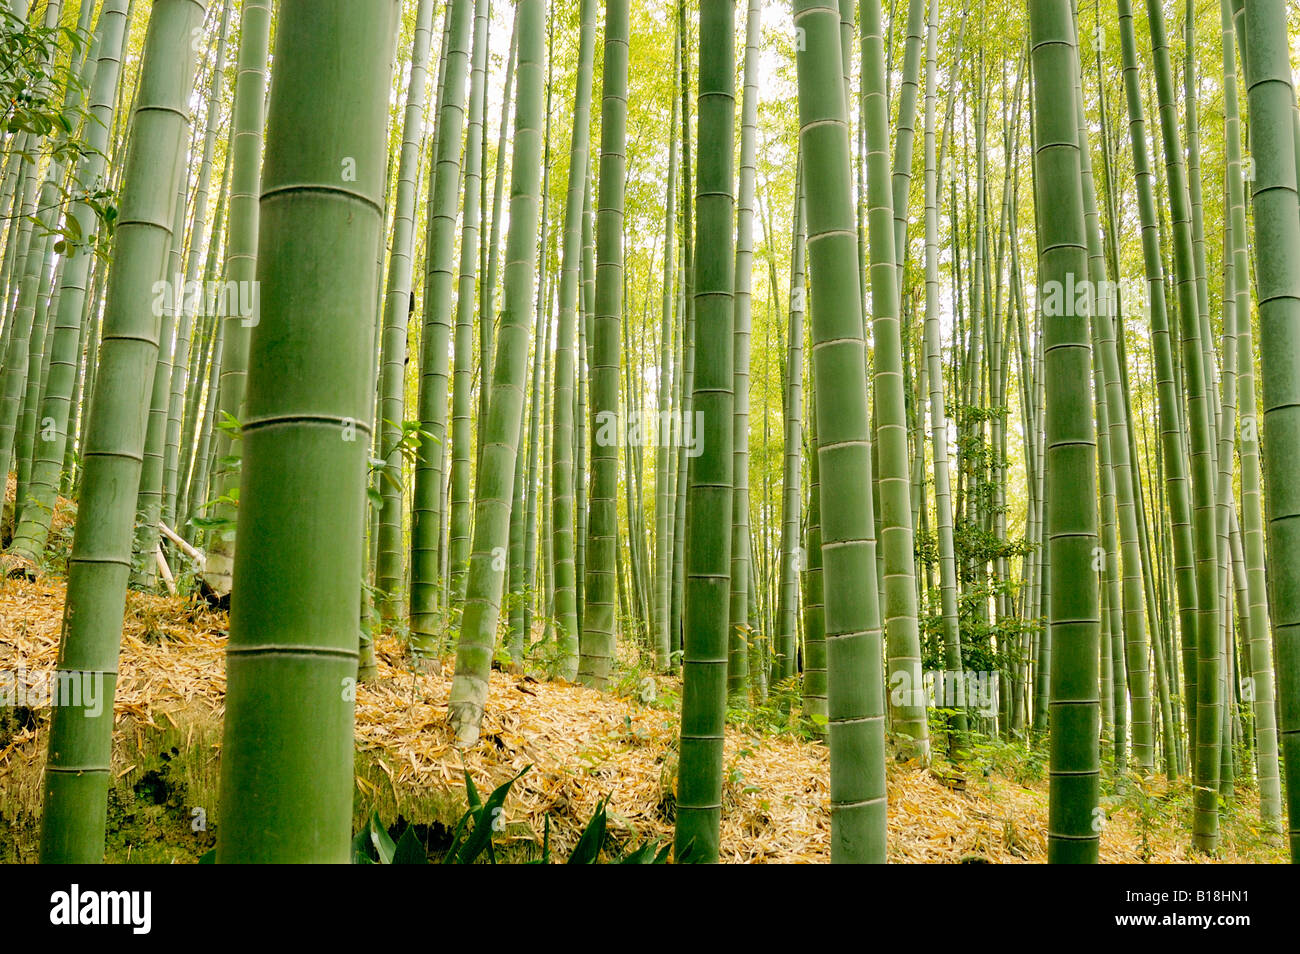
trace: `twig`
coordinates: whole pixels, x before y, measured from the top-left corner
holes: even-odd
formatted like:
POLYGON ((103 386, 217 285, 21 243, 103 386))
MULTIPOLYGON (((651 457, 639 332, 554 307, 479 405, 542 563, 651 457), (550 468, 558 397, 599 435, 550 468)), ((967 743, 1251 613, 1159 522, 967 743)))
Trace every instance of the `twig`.
POLYGON ((160 532, 170 540, 202 570, 205 565, 205 555, 196 549, 160 520, 159 525, 160 532))
POLYGON ((175 586, 174 579, 166 560, 160 543, 156 548, 155 555, 158 566, 167 587, 168 591, 171 595, 176 595, 177 591, 175 586))

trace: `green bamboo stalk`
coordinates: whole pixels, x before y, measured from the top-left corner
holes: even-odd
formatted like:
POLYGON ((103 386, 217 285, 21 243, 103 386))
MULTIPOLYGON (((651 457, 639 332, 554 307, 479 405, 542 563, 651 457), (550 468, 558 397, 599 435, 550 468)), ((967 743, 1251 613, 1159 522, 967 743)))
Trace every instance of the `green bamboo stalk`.
POLYGON ((20 232, 25 224, 30 225, 22 216, 22 206, 27 178, 27 164, 25 156, 29 134, 21 133, 10 140, 15 150, 5 164, 5 175, 0 187, 0 194, 5 198, 3 207, 6 212, 5 252, 0 267, 0 293, 6 306, 0 339, 3 349, 0 353, 7 353, 12 326, 9 308, 12 304, 13 287, 11 282, 20 232))
MULTIPOLYGON (((214 320, 210 333, 211 344, 207 346, 208 354, 206 369, 206 381, 202 386, 204 403, 202 415, 196 423, 194 457, 187 493, 186 511, 192 517, 196 515, 207 492, 214 448, 213 427, 217 404, 222 353, 224 323, 214 320)), ((195 531, 191 539, 198 540, 200 535, 195 531)))
MULTIPOLYGON (((209 373, 208 360, 210 356, 214 328, 219 321, 218 310, 205 308, 193 348, 191 381, 182 418, 183 428, 179 443, 182 456, 178 466, 175 508, 172 518, 180 523, 175 529, 188 537, 192 530, 188 522, 193 513, 189 508, 191 483, 197 447, 196 438, 199 427, 199 402, 206 390, 209 373)), ((217 281, 218 263, 221 259, 221 240, 225 229, 231 169, 230 152, 228 147, 203 273, 205 284, 217 281)), ((212 409, 210 404, 204 410, 210 414, 212 409)))
MULTIPOLYGON (((1103 738, 1109 735, 1113 743, 1114 771, 1121 776, 1127 772, 1128 723, 1127 718, 1127 676, 1124 651, 1125 643, 1116 521, 1115 480, 1108 441, 1101 440, 1098 449, 1099 482, 1101 490, 1101 547, 1093 563, 1100 563, 1101 620, 1102 714, 1103 738)), ((1106 384, 1102 368, 1100 335, 1095 312, 1091 317, 1097 430, 1100 435, 1110 430, 1109 412, 1105 392, 1106 384)), ((1134 732, 1136 736, 1137 707, 1134 703, 1134 732)))
POLYGON ((353 780, 353 727, 366 473, 373 388, 373 310, 380 282, 373 252, 381 236, 392 40, 400 5, 392 0, 281 0, 275 53, 276 77, 269 106, 262 188, 258 273, 262 320, 252 335, 247 376, 238 536, 227 663, 228 682, 221 763, 222 817, 216 855, 220 863, 277 862, 347 862, 350 853, 353 780), (319 70, 321 49, 335 50, 335 70, 319 70), (355 541, 355 545, 321 547, 326 537, 355 541), (300 373, 285 375, 286 363, 300 373))
POLYGON ((1147 280, 1161 441, 1161 459, 1173 540, 1172 555, 1179 621, 1182 639, 1189 738, 1196 739, 1196 725, 1197 669, 1195 661, 1198 598, 1187 459, 1183 451, 1179 396, 1175 381, 1174 358, 1170 337, 1160 223, 1154 196, 1154 176, 1148 154, 1146 126, 1140 88, 1133 16, 1129 0, 1117 0, 1129 125, 1141 227, 1145 276, 1147 280))
POLYGON ((782 487, 781 557, 779 592, 773 659, 773 683, 791 678, 796 674, 800 571, 806 568, 803 549, 800 545, 801 506, 802 501, 801 468, 803 437, 803 372, 804 318, 806 295, 803 163, 800 157, 796 174, 794 220, 792 230, 786 371, 784 386, 784 449, 782 487))
POLYGON ((428 78, 433 12, 433 0, 420 0, 416 10, 412 49, 397 170, 397 185, 394 200, 393 227, 382 319, 379 433, 379 457, 383 459, 375 578, 379 618, 390 625, 400 616, 405 570, 403 555, 402 522, 404 497, 402 436, 405 414, 407 343, 413 267, 416 194, 428 78))
POLYGON ((679 89, 681 106, 681 181, 682 265, 678 293, 678 311, 682 315, 681 352, 681 374, 677 400, 680 440, 677 448, 675 520, 673 534, 672 598, 670 610, 670 652, 681 658, 684 636, 683 616, 685 583, 685 553, 686 537, 685 520, 689 473, 688 436, 694 437, 693 391, 695 353, 694 236, 690 122, 690 59, 685 0, 678 1, 676 24, 680 57, 679 89))
POLYGON ((1219 579, 1215 525, 1215 500, 1212 419, 1202 338, 1195 260, 1194 239, 1186 172, 1178 129, 1164 17, 1159 0, 1147 0, 1147 5, 1174 238, 1174 268, 1178 292, 1179 322, 1183 348, 1182 365, 1188 399, 1187 414, 1193 506, 1193 545, 1196 568, 1197 617, 1195 633, 1197 652, 1196 783, 1194 843, 1201 851, 1212 852, 1218 843, 1218 788, 1221 705, 1219 662, 1219 579))
POLYGON ((1242 171, 1242 142, 1232 9, 1229 0, 1220 3, 1224 70, 1225 135, 1232 249, 1232 278, 1235 292, 1234 331, 1237 337, 1237 402, 1239 409, 1239 439, 1241 470, 1241 536, 1249 606, 1245 618, 1250 659, 1261 821, 1279 828, 1282 814, 1278 759, 1277 711, 1275 703, 1272 651, 1269 635, 1263 508, 1261 498, 1260 450, 1251 310, 1251 273, 1247 253, 1248 234, 1245 206, 1245 187, 1242 171))
POLYGON ((525 546, 525 520, 526 420, 523 416, 521 399, 521 421, 517 446, 517 454, 513 481, 508 534, 508 569, 509 591, 507 611, 509 627, 508 638, 508 649, 512 663, 522 666, 526 647, 526 587, 524 550, 525 546))
POLYGON ((41 861, 94 863, 102 860, 117 662, 131 553, 131 535, 144 439, 144 413, 158 348, 158 319, 148 304, 170 246, 176 183, 181 173, 188 124, 186 106, 193 80, 194 56, 187 39, 202 23, 206 5, 200 0, 158 0, 152 7, 141 66, 139 98, 133 123, 132 147, 128 152, 108 286, 97 382, 88 417, 84 447, 85 461, 72 554, 69 559, 66 607, 59 656, 60 678, 96 685, 98 705, 65 705, 54 708, 48 746, 41 839, 41 861))
POLYGON ((733 472, 728 691, 732 699, 744 700, 749 690, 749 641, 757 636, 750 631, 748 605, 752 581, 750 542, 749 447, 753 229, 758 97, 758 53, 761 30, 761 5, 759 0, 748 0, 741 114, 741 139, 733 295, 733 472))
POLYGON ((566 680, 575 680, 578 670, 578 626, 574 543, 575 521, 575 462, 580 475, 582 459, 575 461, 572 451, 574 395, 576 386, 575 351, 577 344, 578 301, 581 283, 583 214, 587 190, 585 175, 590 153, 590 122, 595 41, 596 0, 582 0, 579 17, 579 45, 572 120, 572 134, 563 232, 555 372, 555 390, 552 480, 553 493, 551 519, 553 529, 555 616, 557 626, 558 674, 566 680))
MULTIPOLYGON (((924 762, 930 753, 917 621, 905 395, 902 362, 902 335, 899 314, 898 275, 888 150, 889 105, 885 90, 883 44, 879 0, 866 0, 862 7, 863 84, 868 135, 867 170, 871 299, 873 311, 875 446, 879 459, 880 535, 884 574, 883 607, 888 649, 891 728, 909 739, 903 752, 924 762)), ((829 475, 823 471, 824 489, 829 475)))
MULTIPOLYGON (((553 361, 549 359, 554 352, 554 322, 552 318, 558 281, 554 279, 550 282, 550 293, 546 300, 546 325, 543 349, 547 357, 542 396, 544 401, 542 430, 540 435, 543 445, 539 505, 541 524, 537 559, 542 572, 542 583, 539 594, 543 626, 542 643, 549 644, 553 636, 554 582, 553 548, 553 462, 554 454, 553 425, 555 399, 553 380, 553 361)), ((551 52, 548 48, 548 60, 551 60, 551 52)))
MULTIPOLYGON (((897 283, 901 299, 905 280, 905 268, 907 224, 907 208, 911 187, 917 103, 920 93, 920 82, 923 53, 923 31, 926 27, 926 0, 908 0, 902 81, 899 98, 892 178, 892 202, 894 221, 894 247, 898 269, 897 283)), ((890 21, 892 31, 895 26, 893 0, 891 0, 890 21)), ((892 77, 892 67, 886 71, 887 80, 892 77)), ((893 45, 888 50, 892 62, 893 45)))
MULTIPOLYGON (((198 179, 194 195, 193 222, 183 288, 175 291, 189 307, 182 307, 176 340, 175 367, 171 376, 171 390, 165 441, 162 520, 168 525, 175 526, 181 445, 182 414, 189 377, 189 362, 195 318, 204 310, 209 297, 205 292, 200 299, 205 305, 197 307, 186 292, 199 278, 205 251, 203 237, 207 221, 207 212, 215 146, 225 78, 225 62, 230 18, 233 0, 226 0, 222 9, 208 103, 208 113, 198 179)), ((240 303, 237 290, 233 298, 223 289, 225 307, 238 307, 240 303)), ((215 227, 210 240, 215 244, 217 235, 215 227)), ((218 207, 216 220, 219 226, 220 211, 218 207)))
MULTIPOLYGON (((1098 520, 1094 489, 1096 439, 1087 399, 1091 349, 1086 314, 1051 315, 1044 309, 1046 535, 1050 548, 1051 602, 1048 616, 1052 650, 1048 853, 1052 863, 1095 863, 1098 855, 1099 735, 1098 671, 1099 661, 1098 591, 1093 566, 1098 520)), ((1040 254, 1039 277, 1044 294, 1070 286, 1087 274, 1087 253, 1076 111, 1059 106, 1072 101, 1077 59, 1071 5, 1067 0, 1030 0, 1029 13, 1035 128, 1034 162, 1040 254)))
POLYGON ((676 133, 678 110, 676 87, 682 56, 680 33, 675 32, 673 81, 674 85, 669 132, 669 158, 665 198, 662 297, 660 338, 659 383, 656 407, 658 415, 655 484, 655 559, 654 648, 657 669, 664 672, 670 668, 672 648, 672 589, 676 487, 672 469, 675 456, 672 449, 680 435, 680 406, 676 410, 677 418, 673 417, 674 380, 681 370, 673 367, 673 324, 676 293, 674 269, 678 139, 676 133))
POLYGON ((961 736, 968 730, 957 599, 957 579, 953 530, 953 515, 948 450, 949 429, 943 379, 939 306, 938 198, 942 173, 936 154, 937 46, 940 0, 931 0, 927 31, 924 145, 925 179, 925 303, 924 338, 925 360, 928 372, 937 539, 939 548, 941 614, 945 665, 943 698, 946 706, 949 698, 947 683, 952 680, 953 729, 961 736))
MULTIPOLYGON (((551 31, 548 23, 548 63, 543 140, 543 166, 540 199, 540 234, 538 254, 538 280, 534 304, 535 309, 531 382, 529 393, 525 459, 523 527, 523 574, 521 578, 523 599, 522 649, 526 652, 532 644, 532 634, 537 592, 538 494, 538 481, 542 426, 542 409, 545 393, 544 377, 549 367, 549 352, 546 344, 549 334, 547 303, 550 291, 548 228, 549 207, 551 110, 551 31)), ((523 663, 521 655, 513 658, 518 665, 523 663)))
MULTIPOLYGON (((225 279, 238 287, 255 287, 259 225, 259 196, 265 119, 268 53, 272 8, 271 0, 243 0, 233 104, 231 142, 232 163, 225 269, 225 279)), ((232 419, 242 422, 251 330, 260 320, 257 313, 248 318, 233 312, 221 318, 222 358, 214 426, 232 419)), ((216 434, 216 465, 208 498, 217 502, 211 511, 212 518, 235 524, 242 444, 224 427, 216 434)), ((207 585, 219 595, 230 591, 236 543, 234 531, 221 529, 210 539, 204 575, 207 585)))
POLYGON ((721 808, 730 588, 734 388, 733 357, 733 166, 735 103, 734 0, 700 0, 698 99, 700 164, 696 189, 696 210, 698 217, 691 282, 695 301, 693 348, 700 360, 693 370, 692 408, 700 454, 690 459, 686 505, 690 511, 685 549, 685 587, 683 601, 683 691, 675 841, 675 855, 680 859, 689 849, 693 860, 710 863, 717 861, 721 808))
POLYGON ((496 152, 488 259, 485 280, 481 283, 480 330, 480 366, 484 369, 479 398, 475 472, 481 466, 490 392, 487 370, 494 365, 494 324, 497 319, 495 308, 497 276, 499 267, 501 218, 511 101, 517 79, 515 75, 515 65, 518 45, 519 5, 515 3, 508 57, 502 87, 504 91, 496 152))
MULTIPOLYGON (((141 588, 151 588, 156 582, 157 564, 155 555, 160 539, 158 527, 162 512, 163 477, 167 414, 177 319, 184 304, 170 289, 172 283, 166 280, 159 285, 166 290, 151 303, 155 309, 162 309, 158 356, 152 375, 152 388, 147 420, 143 462, 138 493, 134 548, 135 559, 130 582, 141 588)), ((187 175, 182 172, 175 207, 172 242, 166 267, 166 274, 178 274, 182 263, 182 248, 187 198, 187 175)))
MULTIPOLYGON (((1124 320, 1122 304, 1116 295, 1109 298, 1116 306, 1113 322, 1103 323, 1103 347, 1114 349, 1119 370, 1118 380, 1108 371, 1107 401, 1118 406, 1117 422, 1124 421, 1130 465, 1129 482, 1136 519, 1142 592, 1152 629, 1156 679, 1166 760, 1165 768, 1169 780, 1177 778, 1182 771, 1179 736, 1175 729, 1179 722, 1175 709, 1176 695, 1171 691, 1169 665, 1166 659, 1165 643, 1168 633, 1166 615, 1157 610, 1157 597, 1149 548, 1150 542, 1136 440, 1134 430, 1127 371, 1123 358, 1124 320)), ((1119 215, 1115 188, 1112 151, 1119 147, 1112 139, 1102 68, 1103 42, 1096 42, 1100 126, 1102 135, 1102 185, 1107 213, 1105 237, 1108 266, 1112 275, 1120 274, 1118 226, 1119 215)))
MULTIPOLYGON (((80 456, 80 440, 90 396, 93 392, 93 375, 98 343, 102 296, 106 270, 102 261, 92 267, 92 278, 84 316, 85 330, 79 346, 78 385, 71 404, 67 429, 67 444, 60 493, 68 497, 79 482, 81 461, 80 456)), ((130 29, 124 29, 124 36, 130 29)))
MULTIPOLYGON (((1039 620, 1040 641, 1035 679, 1035 707, 1033 725, 1034 736, 1040 740, 1049 732, 1051 719, 1052 629, 1050 624, 1052 579, 1051 570, 1052 561, 1050 548, 1047 544, 1047 522, 1045 494, 1046 486, 1046 436, 1041 423, 1036 429, 1036 482, 1035 495, 1039 505, 1037 540, 1039 548, 1038 584, 1036 588, 1037 603, 1034 613, 1039 620)), ((1034 419, 1040 423, 1045 420, 1046 397, 1046 382, 1044 376, 1044 335, 1038 334, 1034 356, 1035 408, 1034 419)))
MULTIPOLYGON (((98 221, 93 209, 83 200, 74 200, 67 214, 76 220, 84 240, 67 251, 62 276, 59 306, 52 333, 50 378, 40 410, 41 429, 50 436, 41 440, 29 484, 28 497, 21 519, 17 521, 10 553, 35 562, 43 552, 49 532, 68 433, 68 419, 76 371, 88 273, 92 259, 98 221)), ((121 44, 125 33, 127 0, 107 0, 100 13, 95 35, 99 50, 88 102, 92 118, 83 130, 85 152, 77 168, 76 181, 84 191, 103 174, 108 132, 121 69, 121 44)))
POLYGON ((429 178, 428 210, 429 224, 420 366, 419 417, 421 430, 430 434, 420 444, 416 462, 412 507, 409 611, 413 653, 424 658, 436 654, 443 620, 439 605, 442 504, 445 436, 448 405, 454 241, 460 176, 472 12, 471 0, 453 0, 448 8, 445 68, 438 120, 435 166, 429 178))
MULTIPOLYGON (((1221 690, 1224 694, 1224 733, 1221 737, 1220 793, 1229 801, 1233 797, 1235 776, 1233 734, 1234 724, 1239 718, 1235 700, 1237 681, 1234 677, 1234 624, 1243 646, 1249 648, 1251 641, 1248 615, 1250 598, 1234 584, 1245 581, 1244 567, 1231 546, 1231 540, 1235 503, 1232 492, 1233 464, 1237 414, 1236 400, 1237 326, 1232 227, 1229 219, 1223 237, 1223 279, 1222 300, 1223 330, 1220 412, 1217 428, 1216 528, 1218 539, 1219 562, 1223 572, 1221 587, 1223 598, 1220 606, 1223 647, 1220 675, 1221 690), (1232 615, 1234 596, 1237 616, 1232 615)), ((1225 208, 1230 204, 1225 180, 1225 208)))
POLYGON ((456 665, 449 706, 449 720, 459 745, 472 745, 478 736, 487 689, 510 538, 511 501, 508 488, 515 484, 528 347, 528 319, 532 309, 536 259, 541 154, 545 3, 540 0, 518 0, 518 92, 513 143, 510 221, 506 259, 504 307, 494 355, 493 392, 489 400, 482 459, 476 481, 479 491, 475 504, 474 534, 456 665))
MULTIPOLYGON (((7 288, 17 259, 26 262, 31 250, 31 224, 38 215, 43 235, 38 244, 43 255, 28 343, 29 352, 25 390, 18 418, 17 477, 13 521, 18 522, 28 498, 27 487, 35 461, 38 411, 45 392, 52 349, 45 347, 54 338, 49 315, 57 314, 64 260, 56 257, 53 249, 60 241, 45 231, 56 224, 63 199, 77 184, 75 165, 66 169, 65 150, 78 138, 75 128, 56 128, 56 137, 51 143, 43 191, 52 197, 47 204, 43 195, 39 207, 29 209, 24 204, 35 201, 34 195, 19 188, 19 176, 26 166, 33 166, 26 180, 34 186, 36 170, 29 151, 38 140, 35 136, 15 131, 5 145, 18 145, 19 152, 11 153, 5 165, 4 206, 12 212, 5 251, 4 282, 7 288), (19 244, 25 245, 22 256, 17 255, 19 244)), ((75 118, 97 65, 100 40, 98 33, 92 36, 89 27, 94 4, 83 2, 79 5, 76 34, 87 42, 69 52, 67 60, 52 76, 67 75, 61 111, 66 120, 75 118)), ((8 353, 15 321, 5 321, 0 339, 0 356, 8 353)), ((63 9, 56 3, 45 10, 46 29, 56 26, 63 9)), ((52 437, 52 424, 47 418, 39 429, 42 442, 52 437)), ((73 251, 82 244, 79 240, 65 239, 61 243, 73 251)), ((54 64, 40 53, 40 71, 54 64)), ((19 296, 22 283, 19 279, 10 290, 19 296)), ((9 296, 6 301, 16 309, 16 299, 9 296)), ((69 208, 66 220, 70 229, 73 224, 69 208)))
POLYGON ((1145 621, 1133 471, 1129 455, 1128 421, 1121 391, 1118 358, 1114 337, 1116 296, 1111 295, 1107 273, 1082 89, 1082 62, 1076 64, 1076 104, 1088 257, 1088 274, 1094 299, 1090 324, 1094 340, 1100 399, 1104 401, 1105 427, 1097 417, 1101 456, 1111 472, 1103 475, 1103 488, 1109 483, 1114 495, 1114 509, 1105 508, 1106 562, 1112 635, 1123 649, 1114 668, 1116 737, 1115 744, 1116 771, 1123 772, 1126 756, 1120 734, 1124 712, 1122 688, 1127 688, 1131 707, 1132 753, 1139 772, 1146 774, 1154 768, 1154 758, 1148 642, 1145 621), (1112 546, 1117 532, 1119 552, 1112 546), (1116 557, 1122 558, 1122 571, 1117 565, 1116 557))
MULTIPOLYGON (((32 148, 33 136, 25 135, 22 140, 24 156, 20 158, 18 188, 14 196, 14 209, 17 214, 16 224, 17 230, 6 249, 6 313, 11 315, 5 325, 4 337, 5 355, 9 352, 16 325, 12 316, 21 292, 21 281, 33 231, 33 217, 37 208, 37 192, 41 183, 37 177, 34 164, 26 160, 25 153, 32 148)), ((9 447, 12 452, 12 433, 0 429, 0 438, 10 441, 9 447)))
POLYGON ((1300 511, 1289 474, 1300 448, 1300 370, 1295 366, 1300 347, 1295 338, 1300 325, 1300 270, 1296 265, 1300 239, 1300 202, 1296 189, 1298 161, 1293 140, 1283 134, 1288 114, 1296 108, 1289 53, 1286 5, 1284 0, 1254 0, 1245 8, 1245 67, 1255 162, 1254 199, 1264 421, 1269 440, 1263 451, 1272 575, 1273 636, 1280 707, 1279 727, 1282 755, 1287 771, 1287 817, 1292 860, 1300 856, 1300 616, 1297 612, 1300 565, 1295 529, 1300 511))
POLYGON ((480 228, 483 182, 486 103, 486 66, 488 50, 489 0, 475 0, 468 121, 465 156, 463 222, 457 298, 453 364, 454 372, 448 556, 451 598, 448 605, 454 609, 461 605, 464 598, 470 546, 471 468, 471 405, 473 382, 473 352, 476 263, 483 258, 484 237, 480 228))
MULTIPOLYGON (((803 39, 797 55, 801 149, 807 169, 808 258, 812 277, 812 352, 817 438, 828 682, 827 704, 831 757, 832 861, 883 863, 886 843, 882 648, 877 590, 868 584, 875 565, 871 498, 861 490, 871 482, 870 424, 866 411, 865 351, 851 185, 850 142, 838 39, 839 14, 827 0, 796 0, 793 20, 803 39)), ((875 248, 878 235, 893 239, 892 215, 875 215, 872 252, 880 258, 872 276, 894 278, 892 247, 875 248)), ((864 37, 874 36, 870 57, 880 68, 879 4, 869 4, 864 17, 864 37)), ((882 68, 875 69, 870 119, 876 133, 883 132, 882 68)), ((887 187, 888 166, 877 158, 873 167, 874 202, 880 202, 880 189, 887 187)), ((890 309, 892 291, 885 302, 876 301, 878 313, 890 309)))
MULTIPOLYGON (((594 217, 592 187, 592 162, 589 150, 584 177, 580 311, 578 318, 577 370, 578 384, 578 444, 576 469, 584 475, 588 472, 589 446, 589 346, 594 308, 595 261, 594 217)), ((575 604, 579 641, 585 613, 585 578, 588 513, 586 479, 575 479, 575 604)))
MULTIPOLYGON (((35 163, 28 162, 22 166, 25 185, 22 207, 23 223, 13 264, 13 274, 19 277, 12 316, 6 326, 7 340, 0 382, 0 475, 7 475, 13 466, 23 467, 18 435, 33 360, 29 345, 39 326, 34 323, 42 273, 54 243, 53 227, 58 206, 56 198, 62 173, 62 163, 57 158, 51 160, 37 198, 35 163)), ((45 10, 44 27, 48 30, 57 26, 61 9, 61 0, 52 0, 45 10)), ((34 135, 27 140, 29 148, 36 139, 34 135)), ((63 140, 66 134, 61 130, 57 138, 63 140)), ((50 91, 37 89, 37 95, 50 91)))
POLYGON ((623 237, 629 22, 629 0, 607 0, 602 85, 601 138, 598 202, 596 212, 596 263, 595 308, 592 321, 590 406, 595 424, 592 446, 584 596, 584 618, 580 639, 579 680, 598 689, 606 687, 615 652, 615 604, 614 555, 618 542, 617 486, 619 413, 619 335, 623 310, 620 300, 624 274, 623 237))
MULTIPOLYGON (((16 474, 15 516, 20 519, 27 497, 27 483, 29 479, 36 435, 36 415, 42 398, 47 336, 50 315, 49 304, 51 281, 58 282, 56 263, 58 257, 55 252, 56 234, 50 231, 33 244, 32 255, 39 251, 41 264, 37 281, 27 353, 27 365, 21 409, 17 421, 17 437, 14 450, 16 474)), ((51 195, 52 203, 58 204, 58 193, 62 187, 61 181, 51 195)))
MULTIPOLYGON (((1195 51, 1195 0, 1185 0, 1184 11, 1183 101, 1187 142, 1187 184, 1192 233, 1194 271, 1200 344, 1205 372, 1211 459, 1217 469, 1218 445, 1219 393, 1213 386, 1215 365, 1214 354, 1214 341, 1209 322, 1209 291, 1205 248, 1204 205, 1201 177, 1201 148, 1197 94, 1196 56, 1186 51, 1195 51)), ((1229 588, 1227 577, 1227 550, 1220 547, 1221 557, 1217 560, 1220 592, 1226 596, 1229 588)), ((1216 510, 1223 509, 1216 490, 1216 510)), ((1226 618, 1228 612, 1220 606, 1220 618, 1226 618)))

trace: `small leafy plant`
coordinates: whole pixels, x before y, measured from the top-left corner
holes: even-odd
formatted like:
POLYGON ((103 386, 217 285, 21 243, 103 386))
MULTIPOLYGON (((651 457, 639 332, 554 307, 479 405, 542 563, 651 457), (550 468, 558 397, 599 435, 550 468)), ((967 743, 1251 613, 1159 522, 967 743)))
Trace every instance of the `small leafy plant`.
MULTIPOLYGON (((493 840, 494 833, 504 830, 504 803, 512 785, 532 767, 527 765, 523 770, 493 790, 485 802, 481 799, 469 773, 465 772, 467 808, 453 831, 451 843, 442 860, 442 864, 471 864, 486 856, 488 863, 497 863, 493 840)), ((353 862, 360 864, 428 864, 427 854, 412 826, 408 826, 395 843, 374 811, 352 843, 353 862)), ((606 800, 601 799, 565 864, 597 864, 607 841, 607 820, 606 800)), ((616 860, 617 864, 664 864, 671 846, 649 840, 616 860)), ((541 857, 534 864, 552 864, 550 844, 550 816, 544 820, 544 833, 541 857)))

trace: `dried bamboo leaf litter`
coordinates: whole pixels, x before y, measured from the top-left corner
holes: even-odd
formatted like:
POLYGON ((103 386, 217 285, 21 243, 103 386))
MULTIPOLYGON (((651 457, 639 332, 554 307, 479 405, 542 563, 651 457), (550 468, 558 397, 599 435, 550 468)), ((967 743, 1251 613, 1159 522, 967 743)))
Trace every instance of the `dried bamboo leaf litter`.
MULTIPOLYGON (((377 642, 379 679, 357 687, 356 746, 378 768, 396 801, 436 792, 463 805, 463 771, 468 769, 481 793, 530 765, 507 799, 505 840, 540 840, 547 814, 556 856, 563 857, 602 798, 608 798, 610 830, 618 843, 671 839, 678 717, 674 709, 643 704, 639 699, 494 670, 480 744, 465 752, 454 748, 445 720, 452 665, 414 673, 396 639, 382 636, 377 642)), ((889 774, 889 859, 903 863, 1042 862, 1046 857, 1047 785, 949 768, 935 771, 894 763, 889 774)), ((207 719, 218 737, 224 690, 225 615, 185 599, 131 592, 128 597, 116 706, 115 773, 128 771, 125 741, 149 728, 207 719)), ((728 862, 822 863, 829 859, 828 756, 824 745, 787 734, 758 735, 729 729, 725 752, 727 772, 722 829, 722 858, 728 862)), ((0 672, 24 674, 32 685, 55 667, 64 595, 62 582, 49 577, 34 583, 19 579, 0 583, 0 672)), ((1197 861, 1182 823, 1146 822, 1127 806, 1114 805, 1102 838, 1102 862, 1188 863, 1197 861)), ((0 787, 29 783, 44 758, 44 720, 0 744, 0 787)), ((1220 861, 1259 861, 1258 851, 1243 856, 1229 843, 1220 861)), ((371 799, 373 782, 358 776, 358 798, 371 799)), ((1153 801, 1164 795, 1161 783, 1148 783, 1153 801)), ((1241 794, 1241 812, 1248 820, 1249 793, 1241 794)))

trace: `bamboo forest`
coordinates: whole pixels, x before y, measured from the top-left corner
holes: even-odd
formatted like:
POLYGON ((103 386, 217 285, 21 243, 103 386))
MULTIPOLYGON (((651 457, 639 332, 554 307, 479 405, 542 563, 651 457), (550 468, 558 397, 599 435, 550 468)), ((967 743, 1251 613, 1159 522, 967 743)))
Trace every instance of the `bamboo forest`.
MULTIPOLYGON (((1238 864, 1300 861, 1300 4, 1278 0, 0 0, 0 795, 0 861, 8 863, 971 863, 1238 864)), ((49 915, 90 924, 76 885, 49 915)))

